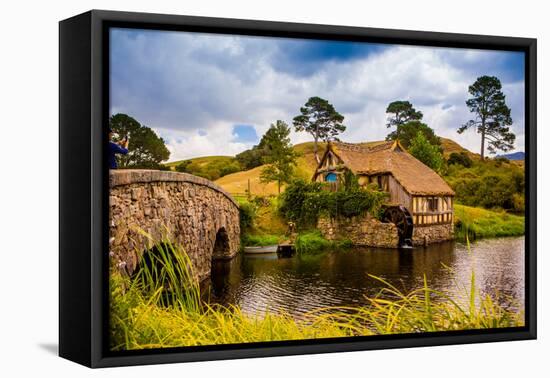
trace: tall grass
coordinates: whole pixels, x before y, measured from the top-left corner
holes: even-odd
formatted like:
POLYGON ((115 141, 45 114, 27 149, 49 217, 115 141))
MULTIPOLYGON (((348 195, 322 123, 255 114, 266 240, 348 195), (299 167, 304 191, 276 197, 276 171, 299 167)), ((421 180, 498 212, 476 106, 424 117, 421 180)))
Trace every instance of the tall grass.
POLYGON ((510 214, 503 211, 494 211, 473 207, 455 204, 455 237, 459 240, 465 241, 467 235, 470 240, 491 237, 516 236, 524 235, 525 231, 525 218, 522 216, 510 214))
POLYGON ((382 278, 370 276, 383 284, 384 288, 375 296, 369 299, 369 305, 364 307, 346 307, 324 308, 308 313, 298 321, 285 312, 260 314, 256 316, 247 315, 238 306, 224 306, 201 303, 200 288, 194 276, 189 258, 181 248, 165 244, 157 245, 154 260, 156 265, 145 268, 132 278, 113 271, 111 275, 110 326, 110 343, 112 350, 120 350, 273 341, 373 335, 506 327, 515 327, 523 325, 523 313, 506 309, 487 295, 483 297, 477 293, 473 274, 468 303, 457 302, 445 293, 431 289, 425 279, 423 288, 404 293, 382 278))

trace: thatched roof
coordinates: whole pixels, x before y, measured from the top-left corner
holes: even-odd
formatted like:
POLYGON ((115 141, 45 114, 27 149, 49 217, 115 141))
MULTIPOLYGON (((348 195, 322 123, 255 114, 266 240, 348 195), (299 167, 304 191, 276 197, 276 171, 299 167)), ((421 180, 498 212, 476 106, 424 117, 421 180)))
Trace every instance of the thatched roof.
POLYGON ((394 142, 389 141, 372 147, 366 147, 356 144, 337 142, 330 143, 326 153, 322 160, 325 158, 328 151, 332 151, 341 161, 343 164, 355 174, 373 175, 386 173, 390 173, 403 187, 406 191, 412 195, 448 195, 453 196, 455 193, 449 186, 437 173, 414 157, 405 150, 398 141, 394 142))

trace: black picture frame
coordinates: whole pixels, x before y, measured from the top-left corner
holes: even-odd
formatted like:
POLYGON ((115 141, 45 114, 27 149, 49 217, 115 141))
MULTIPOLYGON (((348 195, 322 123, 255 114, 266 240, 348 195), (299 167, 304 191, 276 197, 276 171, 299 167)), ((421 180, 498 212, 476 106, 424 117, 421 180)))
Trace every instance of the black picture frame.
POLYGON ((90 367, 101 367, 289 355, 488 342, 535 339, 536 335, 536 66, 536 39, 367 28, 214 18, 92 10, 59 23, 59 216, 59 356, 90 367), (107 346, 108 314, 108 257, 103 251, 108 250, 108 172, 106 160, 104 125, 108 122, 108 27, 119 26, 145 29, 178 30, 263 36, 307 38, 498 50, 523 51, 526 57, 525 84, 526 182, 525 327, 519 328, 464 331, 280 342, 274 342, 136 351, 112 353, 107 346))

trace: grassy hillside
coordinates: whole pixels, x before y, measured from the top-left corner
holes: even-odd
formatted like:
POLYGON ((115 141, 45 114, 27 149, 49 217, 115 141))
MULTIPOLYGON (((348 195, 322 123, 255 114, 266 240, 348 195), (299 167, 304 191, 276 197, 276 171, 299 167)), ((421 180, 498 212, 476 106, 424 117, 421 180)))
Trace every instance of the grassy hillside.
POLYGON ((216 180, 228 174, 240 171, 242 169, 236 158, 231 156, 208 156, 204 157, 201 157, 167 163, 164 165, 170 168, 170 170, 178 170, 178 166, 182 169, 181 172, 185 172, 212 180, 216 180))
MULTIPOLYGON (((260 166, 247 171, 238 172, 222 177, 215 182, 230 193, 245 193, 248 187, 248 183, 250 179, 250 188, 253 195, 277 195, 277 183, 260 183, 260 173, 264 166, 260 166)), ((316 163, 313 152, 313 142, 308 142, 295 145, 293 149, 301 155, 297 160, 297 176, 310 180, 316 167, 316 163)), ((324 153, 326 146, 325 144, 319 144, 319 156, 324 153)))
POLYGON ((201 166, 204 166, 210 163, 214 162, 218 162, 227 164, 236 161, 235 157, 229 156, 207 156, 203 157, 199 157, 190 159, 182 160, 166 163, 163 165, 170 167, 175 167, 183 162, 188 161, 195 163, 201 166))
POLYGON ((446 159, 448 159, 451 153, 455 153, 466 152, 472 160, 480 160, 481 158, 479 154, 471 152, 460 145, 456 142, 450 139, 440 137, 441 145, 443 149, 443 154, 446 159))

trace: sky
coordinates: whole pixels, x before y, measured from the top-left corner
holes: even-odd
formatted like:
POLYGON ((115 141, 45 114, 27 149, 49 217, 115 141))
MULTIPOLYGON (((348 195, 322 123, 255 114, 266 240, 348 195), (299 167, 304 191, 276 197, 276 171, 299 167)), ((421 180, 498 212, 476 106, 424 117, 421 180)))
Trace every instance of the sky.
MULTIPOLYGON (((524 151, 524 53, 499 51, 312 40, 113 28, 110 33, 110 114, 126 113, 152 129, 164 139, 171 153, 170 161, 210 155, 234 155, 254 146, 272 123, 281 120, 292 126, 292 120, 310 97, 319 96, 329 101, 345 118, 346 131, 338 137, 344 142, 360 142, 382 140, 388 134, 386 106, 394 100, 408 100, 424 114, 424 121, 440 136, 450 138, 474 152, 480 151, 480 137, 473 129, 459 135, 455 130, 474 116, 465 105, 469 86, 481 75, 496 76, 501 80, 514 123, 511 129, 516 135, 515 151, 524 151)), ((293 144, 312 140, 311 134, 291 132, 293 144)))

